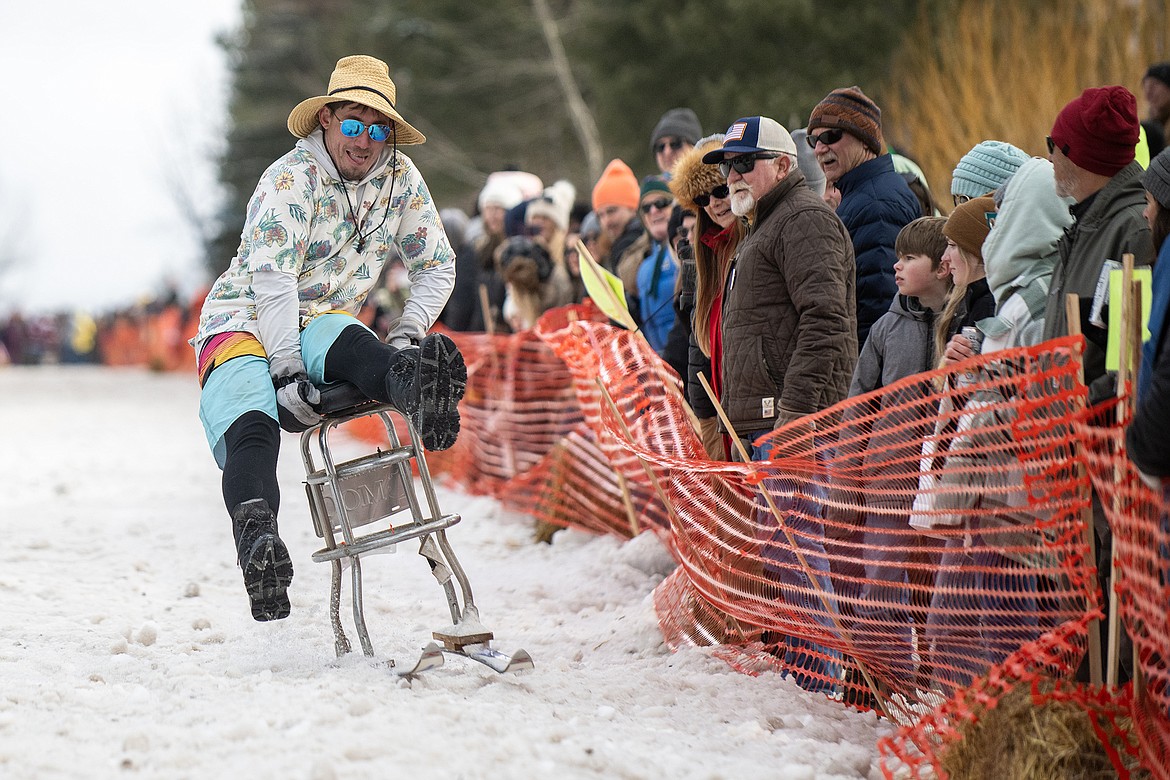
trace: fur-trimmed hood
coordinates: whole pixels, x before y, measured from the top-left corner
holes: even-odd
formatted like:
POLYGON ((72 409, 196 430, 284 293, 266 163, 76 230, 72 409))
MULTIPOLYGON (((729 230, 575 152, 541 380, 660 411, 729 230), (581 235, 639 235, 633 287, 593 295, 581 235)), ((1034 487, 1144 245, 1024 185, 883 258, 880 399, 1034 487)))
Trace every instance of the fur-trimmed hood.
POLYGON ((682 208, 698 213, 699 208, 694 201, 695 196, 710 192, 714 187, 727 183, 716 165, 703 164, 702 159, 703 155, 722 145, 722 137, 712 136, 702 140, 678 159, 673 169, 669 185, 671 191, 682 208))

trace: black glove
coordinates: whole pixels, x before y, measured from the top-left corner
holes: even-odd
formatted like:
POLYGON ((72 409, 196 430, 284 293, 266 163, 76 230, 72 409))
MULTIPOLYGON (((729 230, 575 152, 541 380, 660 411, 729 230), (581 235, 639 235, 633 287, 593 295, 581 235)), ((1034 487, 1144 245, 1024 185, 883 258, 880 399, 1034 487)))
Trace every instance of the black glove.
POLYGON ((294 433, 301 432, 310 428, 319 423, 322 419, 314 407, 320 402, 320 391, 309 379, 302 359, 298 356, 290 356, 270 361, 270 372, 276 392, 276 397, 278 408, 278 421, 282 429, 294 433))
POLYGON ((1091 382, 1088 387, 1088 402, 1090 406, 1094 406, 1117 397, 1117 373, 1109 371, 1091 382))
POLYGON ((694 302, 697 285, 697 273, 696 262, 693 247, 685 237, 678 241, 677 254, 681 267, 681 274, 679 298, 679 309, 689 315, 694 306, 694 302))

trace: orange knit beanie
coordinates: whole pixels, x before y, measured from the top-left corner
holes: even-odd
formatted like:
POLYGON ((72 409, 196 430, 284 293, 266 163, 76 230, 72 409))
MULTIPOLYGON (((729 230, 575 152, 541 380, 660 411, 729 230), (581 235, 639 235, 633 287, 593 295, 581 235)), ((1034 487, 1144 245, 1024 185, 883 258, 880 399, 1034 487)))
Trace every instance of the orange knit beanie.
POLYGON ((639 182, 629 166, 619 159, 614 159, 607 166, 592 190, 592 204, 594 211, 599 211, 606 207, 616 205, 637 209, 639 202, 639 182))

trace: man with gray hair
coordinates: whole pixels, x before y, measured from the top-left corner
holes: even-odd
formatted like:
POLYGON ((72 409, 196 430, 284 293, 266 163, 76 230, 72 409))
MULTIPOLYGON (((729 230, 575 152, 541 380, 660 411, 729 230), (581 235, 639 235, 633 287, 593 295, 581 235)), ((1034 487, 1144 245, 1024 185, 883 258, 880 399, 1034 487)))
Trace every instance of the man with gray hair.
MULTIPOLYGON (((723 353, 722 402, 735 432, 745 440, 754 461, 771 459, 772 445, 752 445, 756 438, 835 404, 846 397, 857 355, 854 254, 849 235, 839 217, 808 188, 797 164, 797 148, 788 130, 771 118, 756 116, 736 120, 726 132, 722 146, 703 156, 705 164, 718 164, 728 183, 732 212, 749 222, 749 230, 732 260, 723 294, 722 325, 723 353)), ((765 569, 802 610, 831 633, 837 620, 813 594, 822 593, 832 605, 834 596, 823 541, 822 496, 815 479, 804 485, 788 478, 768 481, 768 490, 796 495, 780 507, 786 526, 793 532, 805 563, 814 570, 817 584, 810 582, 783 528, 776 527, 764 549, 765 569)), ((784 637, 779 646, 798 683, 809 690, 831 691, 836 683, 838 653, 799 637, 784 637)))
MULTIPOLYGON (((1156 257, 1149 227, 1143 214, 1146 202, 1141 180, 1143 168, 1134 155, 1140 132, 1136 98, 1124 85, 1089 87, 1060 110, 1046 140, 1053 168, 1055 195, 1076 201, 1070 208, 1074 223, 1057 242, 1058 258, 1050 284, 1045 313, 1043 339, 1059 338, 1069 332, 1067 295, 1076 295, 1079 305, 1080 329, 1086 340, 1082 361, 1090 405, 1114 396, 1116 374, 1107 369, 1108 317, 1095 318, 1093 310, 1106 301, 1111 268, 1119 268, 1126 254, 1133 254, 1135 265, 1151 265, 1156 257)), ((1110 593, 1112 533, 1098 495, 1094 491, 1093 516, 1098 552, 1098 575, 1103 593, 1110 593)), ((1117 656, 1128 678, 1130 653, 1125 649, 1125 630, 1117 656)), ((1080 677, 1086 679, 1087 670, 1082 668, 1080 677)))
POLYGON ((897 260, 894 250, 895 239, 902 228, 922 214, 921 203, 895 168, 893 158, 887 150, 882 130, 881 110, 858 86, 834 89, 812 109, 808 123, 806 141, 813 150, 830 188, 834 189, 839 200, 836 210, 851 236, 855 258, 858 347, 863 346, 873 323, 887 312, 897 292, 893 268, 897 260))

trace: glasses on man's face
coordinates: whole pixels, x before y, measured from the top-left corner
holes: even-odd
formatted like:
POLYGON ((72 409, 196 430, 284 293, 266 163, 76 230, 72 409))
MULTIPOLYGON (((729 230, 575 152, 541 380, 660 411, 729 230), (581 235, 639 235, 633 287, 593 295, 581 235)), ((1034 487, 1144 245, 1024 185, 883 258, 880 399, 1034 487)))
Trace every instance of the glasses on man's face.
MULTIPOLYGON (((1053 153, 1057 147, 1051 136, 1046 136, 1046 142, 1049 155, 1053 153)), ((1059 147, 1061 152, 1067 157, 1070 149, 1069 144, 1065 144, 1059 147)))
POLYGON ((654 148, 655 154, 662 154, 668 146, 673 151, 677 151, 681 149, 686 142, 678 138, 670 141, 661 141, 655 144, 654 148))
POLYGON ((714 199, 723 199, 727 197, 729 193, 729 187, 726 185, 719 185, 714 188, 708 193, 699 194, 694 197, 694 201, 696 205, 702 208, 706 207, 714 199))
POLYGON ((954 205, 957 206, 967 202, 972 199, 971 196, 962 194, 955 194, 953 197, 954 205))
POLYGON ((378 123, 367 125, 358 120, 350 118, 341 120, 339 126, 340 131, 343 135, 353 138, 358 137, 368 130, 371 140, 377 142, 384 142, 390 137, 392 130, 391 125, 378 123))
POLYGON ((746 175, 754 169, 756 161, 762 159, 774 159, 778 157, 779 153, 750 153, 723 160, 719 164, 719 169, 721 173, 725 178, 729 177, 732 170, 742 175, 746 175))
POLYGON ((641 205, 640 209, 643 214, 649 214, 652 209, 665 210, 671 206, 672 201, 666 198, 662 198, 641 205))
POLYGON ((818 134, 809 134, 805 137, 810 148, 815 149, 818 142, 822 143, 826 145, 831 145, 841 140, 844 134, 843 130, 839 128, 834 128, 825 130, 818 134))

